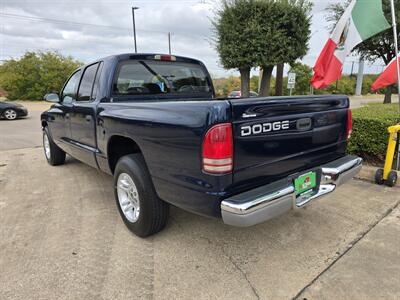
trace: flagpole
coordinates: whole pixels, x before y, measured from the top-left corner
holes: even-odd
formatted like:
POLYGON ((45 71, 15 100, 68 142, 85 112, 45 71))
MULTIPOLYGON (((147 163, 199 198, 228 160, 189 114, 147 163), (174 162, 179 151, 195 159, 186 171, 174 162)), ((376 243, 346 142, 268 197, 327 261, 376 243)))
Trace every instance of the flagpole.
MULTIPOLYGON (((397 32, 397 28, 395 14, 394 0, 391 0, 391 9, 392 19, 392 23, 394 38, 395 49, 396 61, 397 77, 398 91, 399 111, 399 115, 400 113, 400 69, 398 53, 398 49, 397 32)), ((399 165, 400 157, 399 153, 400 149, 400 144, 397 144, 398 148, 397 149, 398 153, 397 158, 397 168, 399 171, 399 165)))
POLYGON ((394 0, 391 0, 391 9, 392 21, 392 25, 394 37, 394 41, 396 60, 397 80, 398 88, 399 108, 399 114, 400 112, 400 69, 398 53, 398 49, 397 30, 395 13, 394 0))

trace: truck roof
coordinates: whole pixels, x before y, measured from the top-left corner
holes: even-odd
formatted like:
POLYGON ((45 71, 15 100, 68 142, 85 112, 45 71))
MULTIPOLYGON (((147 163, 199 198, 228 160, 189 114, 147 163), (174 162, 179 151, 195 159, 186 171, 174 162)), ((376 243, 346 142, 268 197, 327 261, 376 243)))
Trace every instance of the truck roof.
POLYGON ((201 61, 191 58, 180 56, 166 54, 154 53, 123 53, 121 54, 117 54, 108 56, 97 60, 90 63, 84 65, 89 65, 99 61, 105 61, 116 60, 118 61, 131 59, 150 60, 155 60, 156 56, 163 57, 169 57, 171 56, 177 59, 175 60, 179 62, 191 63, 195 64, 204 65, 201 61))

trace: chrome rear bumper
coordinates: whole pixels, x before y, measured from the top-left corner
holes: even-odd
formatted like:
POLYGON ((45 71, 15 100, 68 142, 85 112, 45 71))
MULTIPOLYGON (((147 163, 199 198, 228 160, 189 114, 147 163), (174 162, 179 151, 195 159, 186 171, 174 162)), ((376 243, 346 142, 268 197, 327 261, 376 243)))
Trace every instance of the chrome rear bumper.
POLYGON ((294 179, 302 173, 296 174, 287 178, 226 199, 221 202, 221 211, 223 222, 229 225, 244 227, 254 225, 266 221, 279 215, 293 208, 296 209, 304 206, 315 199, 330 193, 337 187, 348 181, 352 178, 361 170, 362 164, 362 159, 358 157, 349 155, 342 158, 316 168, 309 171, 316 171, 319 180, 319 184, 316 189, 306 195, 296 195, 293 182, 294 179))

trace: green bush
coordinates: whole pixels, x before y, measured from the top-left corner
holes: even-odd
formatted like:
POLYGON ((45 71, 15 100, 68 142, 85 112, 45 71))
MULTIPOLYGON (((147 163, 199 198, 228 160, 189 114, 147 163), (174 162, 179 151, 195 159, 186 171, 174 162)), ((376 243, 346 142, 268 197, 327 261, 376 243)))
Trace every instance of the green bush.
POLYGON ((47 93, 53 91, 60 91, 64 83, 73 71, 82 64, 71 57, 65 57, 55 52, 26 52, 21 58, 8 60, 0 66, 0 87, 6 91, 8 95, 7 98, 11 100, 36 100, 41 99, 47 93))
POLYGON ((353 130, 348 149, 349 153, 358 155, 368 160, 384 160, 386 152, 389 134, 386 129, 390 126, 400 122, 400 117, 398 109, 398 103, 393 104, 370 104, 364 107, 353 110, 353 130))

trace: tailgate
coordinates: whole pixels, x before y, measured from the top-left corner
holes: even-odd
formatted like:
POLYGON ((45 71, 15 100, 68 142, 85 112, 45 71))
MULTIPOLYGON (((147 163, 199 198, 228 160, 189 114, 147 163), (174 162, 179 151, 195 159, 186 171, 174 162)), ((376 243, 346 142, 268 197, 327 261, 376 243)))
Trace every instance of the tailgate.
POLYGON ((336 96, 321 96, 253 98, 230 100, 233 116, 234 146, 234 174, 233 179, 235 188, 242 186, 248 189, 277 180, 298 172, 303 171, 333 160, 344 155, 346 150, 347 113, 349 105, 348 97, 335 95, 336 96))

